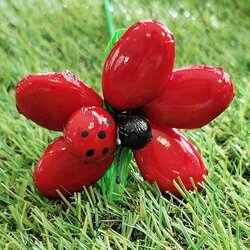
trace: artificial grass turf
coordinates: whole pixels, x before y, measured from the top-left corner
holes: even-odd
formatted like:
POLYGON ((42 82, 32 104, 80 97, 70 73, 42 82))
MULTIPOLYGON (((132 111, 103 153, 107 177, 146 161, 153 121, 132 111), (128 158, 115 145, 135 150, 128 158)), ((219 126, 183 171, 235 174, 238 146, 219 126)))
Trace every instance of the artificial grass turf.
POLYGON ((124 191, 123 200, 117 201, 108 201, 104 191, 97 185, 73 196, 71 199, 51 200, 44 197, 35 189, 32 179, 32 175, 35 164, 46 147, 58 134, 39 127, 18 114, 15 107, 14 88, 17 82, 27 74, 39 72, 71 70, 100 93, 102 67, 105 59, 105 51, 109 38, 101 0, 95 1, 14 1, 2 0, 0 6, 0 148, 0 249, 249 249, 249 211, 250 125, 249 70, 250 66, 249 41, 249 6, 246 1, 163 1, 135 0, 111 1, 115 25, 117 29, 127 27, 139 20, 153 18, 164 22, 176 36, 176 67, 192 64, 203 64, 221 66, 231 75, 236 88, 236 94, 233 102, 225 112, 209 125, 197 130, 183 131, 200 151, 209 171, 209 176, 202 193, 183 193, 183 200, 172 197, 164 198, 155 187, 143 182, 136 166, 132 162, 127 186, 124 191))

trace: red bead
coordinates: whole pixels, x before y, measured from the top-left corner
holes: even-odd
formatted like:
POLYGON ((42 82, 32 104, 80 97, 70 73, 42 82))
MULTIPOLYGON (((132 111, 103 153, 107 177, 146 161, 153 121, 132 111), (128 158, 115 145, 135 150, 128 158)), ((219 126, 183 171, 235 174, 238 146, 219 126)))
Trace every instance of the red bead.
POLYGON ((115 122, 112 117, 108 112, 103 109, 99 107, 87 107, 78 110, 73 113, 69 119, 66 125, 65 130, 65 141, 69 149, 73 155, 81 160, 86 163, 91 163, 106 159, 109 155, 114 153, 116 146, 116 126, 115 122))
POLYGON ((84 186, 87 187, 93 184, 103 176, 112 162, 115 155, 111 155, 103 161, 91 164, 85 164, 80 160, 74 157, 69 151, 62 137, 57 139, 49 145, 37 164, 35 169, 33 178, 36 186, 39 190, 43 194, 48 197, 58 197, 57 189, 66 196, 70 195, 74 192, 78 192, 82 190, 84 186))
POLYGON ((156 21, 140 21, 129 28, 115 45, 106 60, 104 67, 102 79, 103 79, 102 85, 104 97, 109 104, 114 108, 120 110, 125 110, 137 108, 151 101, 160 94, 166 84, 166 80, 170 77, 174 65, 175 49, 174 36, 164 25, 156 21))
POLYGON ((185 128, 190 129, 202 127, 211 121, 224 111, 228 107, 234 96, 234 87, 229 77, 222 68, 217 68, 215 67, 194 65, 192 66, 181 68, 174 71, 171 79, 168 83, 163 93, 153 101, 150 103, 145 105, 141 110, 143 114, 153 122, 159 124, 163 125, 166 127, 185 128))
POLYGON ((152 183, 156 182, 162 192, 168 191, 175 195, 179 196, 179 192, 175 187, 173 181, 176 180, 178 184, 177 178, 179 175, 187 190, 192 190, 194 189, 190 180, 191 176, 192 177, 196 186, 200 191, 201 187, 197 183, 203 181, 202 175, 207 175, 207 170, 206 170, 199 154, 192 144, 182 135, 178 131, 174 129, 158 127, 158 126, 151 123, 153 138, 146 146, 141 149, 134 151, 134 156, 138 166, 144 179, 152 183))
POLYGON ((102 106, 103 104, 101 97, 92 89, 86 85, 71 72, 67 71, 62 73, 50 73, 29 75, 20 81, 16 89, 16 103, 19 112, 28 118, 40 125, 51 130, 62 131, 65 124, 71 114, 76 110, 84 106, 102 106))

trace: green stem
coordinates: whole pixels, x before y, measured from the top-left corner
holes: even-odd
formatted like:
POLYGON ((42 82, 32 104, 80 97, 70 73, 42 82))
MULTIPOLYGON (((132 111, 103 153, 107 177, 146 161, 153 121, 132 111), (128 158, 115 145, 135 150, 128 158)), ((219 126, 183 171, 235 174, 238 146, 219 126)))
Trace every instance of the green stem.
POLYGON ((116 173, 117 171, 116 176, 116 183, 119 184, 121 183, 121 154, 123 149, 121 145, 119 145, 117 149, 118 156, 117 157, 116 168, 117 166, 116 173))
POLYGON ((111 37, 112 37, 115 31, 115 29, 112 15, 110 11, 109 0, 103 0, 105 15, 107 23, 110 36, 111 37))

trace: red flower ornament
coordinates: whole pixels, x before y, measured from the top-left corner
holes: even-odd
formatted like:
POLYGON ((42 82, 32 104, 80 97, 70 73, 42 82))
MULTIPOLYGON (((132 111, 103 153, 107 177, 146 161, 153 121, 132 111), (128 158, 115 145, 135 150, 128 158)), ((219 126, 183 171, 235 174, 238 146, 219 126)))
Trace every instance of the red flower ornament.
POLYGON ((116 43, 109 54, 104 65, 102 80, 102 88, 107 110, 103 109, 103 101, 99 95, 70 72, 29 75, 19 82, 16 89, 16 103, 19 112, 36 123, 46 128, 57 131, 64 131, 64 135, 58 138, 48 146, 36 166, 34 174, 34 181, 38 189, 45 195, 49 197, 58 197, 57 189, 66 196, 91 185, 101 178, 110 166, 115 156, 117 147, 127 147, 133 150, 134 157, 144 179, 152 183, 156 182, 162 192, 168 191, 175 195, 180 195, 173 183, 179 175, 187 190, 194 190, 193 183, 201 190, 199 183, 203 181, 207 171, 198 152, 194 147, 176 128, 187 129, 198 128, 204 126, 224 111, 232 100, 234 93, 233 85, 229 77, 222 68, 196 65, 173 70, 175 54, 175 44, 173 34, 162 24, 156 21, 140 21, 129 28, 116 43))

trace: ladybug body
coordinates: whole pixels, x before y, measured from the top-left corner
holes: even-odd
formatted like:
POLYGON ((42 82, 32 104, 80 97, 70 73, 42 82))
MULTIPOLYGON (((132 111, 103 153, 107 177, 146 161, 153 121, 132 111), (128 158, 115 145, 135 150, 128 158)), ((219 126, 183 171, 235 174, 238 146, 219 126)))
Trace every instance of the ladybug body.
POLYGON ((110 114, 106 111, 99 107, 85 107, 76 111, 75 111, 69 119, 66 125, 64 134, 66 143, 72 154, 81 159, 86 163, 91 163, 99 161, 107 158, 110 154, 114 153, 116 145, 116 127, 115 122, 110 114))

